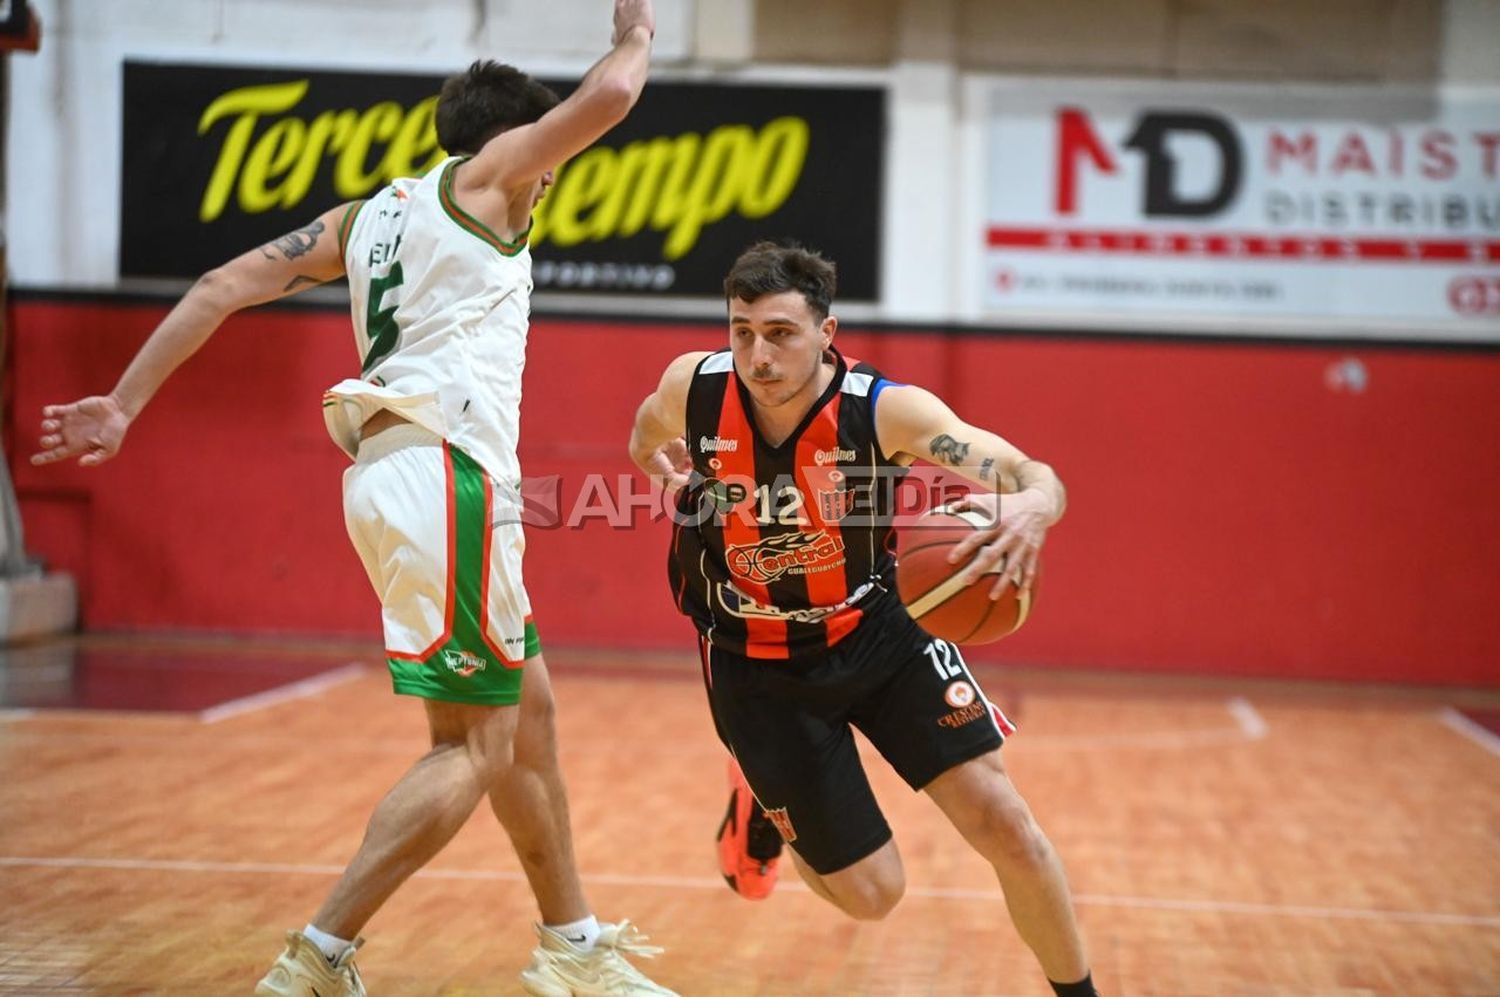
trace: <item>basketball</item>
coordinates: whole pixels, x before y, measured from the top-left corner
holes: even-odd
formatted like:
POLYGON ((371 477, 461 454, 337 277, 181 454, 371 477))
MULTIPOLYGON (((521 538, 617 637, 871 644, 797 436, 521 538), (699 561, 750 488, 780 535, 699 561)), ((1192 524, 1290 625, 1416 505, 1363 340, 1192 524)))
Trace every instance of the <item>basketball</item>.
POLYGON ((931 510, 902 532, 896 575, 898 593, 912 618, 931 635, 958 644, 990 643, 1017 631, 1026 621, 1035 598, 1036 583, 1024 591, 1009 585, 997 601, 988 595, 1007 563, 1003 560, 966 587, 958 577, 968 562, 953 564, 947 560, 951 549, 972 533, 991 525, 983 515, 967 511, 952 513, 931 510))

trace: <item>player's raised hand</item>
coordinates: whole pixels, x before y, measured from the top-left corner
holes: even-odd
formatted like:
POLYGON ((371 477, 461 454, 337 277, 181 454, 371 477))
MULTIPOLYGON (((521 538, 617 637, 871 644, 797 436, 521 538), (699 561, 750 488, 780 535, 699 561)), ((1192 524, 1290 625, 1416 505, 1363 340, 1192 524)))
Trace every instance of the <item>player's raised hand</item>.
POLYGON ((654 37, 655 27, 655 20, 652 0, 615 0, 614 9, 614 32, 612 38, 612 44, 618 45, 635 26, 644 27, 650 36, 654 37))
POLYGON ((50 405, 43 408, 39 443, 40 451, 32 455, 31 462, 36 465, 53 463, 77 456, 80 466, 95 466, 113 457, 119 450, 131 421, 114 398, 107 396, 93 396, 65 405, 50 405))

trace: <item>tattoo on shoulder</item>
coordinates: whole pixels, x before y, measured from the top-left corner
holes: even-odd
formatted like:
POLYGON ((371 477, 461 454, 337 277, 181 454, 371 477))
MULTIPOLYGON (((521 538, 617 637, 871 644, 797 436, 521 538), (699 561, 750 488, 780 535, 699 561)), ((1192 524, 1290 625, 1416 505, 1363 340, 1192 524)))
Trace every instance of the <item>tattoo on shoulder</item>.
POLYGON ((995 462, 994 458, 986 458, 980 463, 978 474, 979 478, 984 481, 989 481, 995 462))
POLYGON ((932 440, 929 447, 934 458, 942 461, 952 466, 959 466, 963 464, 967 457, 970 447, 970 443, 957 441, 948 434, 941 434, 932 440))
POLYGON ((289 261, 305 255, 313 249, 325 228, 324 222, 316 220, 306 226, 287 234, 260 248, 263 255, 269 259, 277 259, 270 249, 277 249, 283 258, 289 261))
POLYGON ((289 292, 309 286, 315 286, 323 283, 320 280, 303 275, 297 275, 283 289, 284 292, 289 292))

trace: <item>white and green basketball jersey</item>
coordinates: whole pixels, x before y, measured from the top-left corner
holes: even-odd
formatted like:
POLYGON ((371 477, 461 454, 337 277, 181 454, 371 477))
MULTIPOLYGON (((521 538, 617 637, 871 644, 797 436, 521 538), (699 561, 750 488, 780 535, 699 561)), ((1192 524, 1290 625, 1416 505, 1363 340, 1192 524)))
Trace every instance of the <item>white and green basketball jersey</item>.
POLYGON ((339 382, 323 398, 325 421, 335 442, 352 457, 357 452, 361 424, 385 407, 462 448, 495 480, 513 485, 519 482, 518 444, 520 404, 532 285, 531 260, 524 238, 509 244, 458 206, 453 194, 454 171, 462 159, 450 158, 419 179, 398 179, 365 201, 352 206, 340 225, 339 240, 348 275, 356 343, 363 361, 360 378, 339 382))

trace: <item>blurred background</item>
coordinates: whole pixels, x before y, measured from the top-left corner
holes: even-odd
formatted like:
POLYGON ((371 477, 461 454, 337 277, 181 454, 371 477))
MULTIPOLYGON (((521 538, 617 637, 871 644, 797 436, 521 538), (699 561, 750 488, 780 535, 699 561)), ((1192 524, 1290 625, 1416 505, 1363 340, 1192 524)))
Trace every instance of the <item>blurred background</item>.
MULTIPOLYGON (((796 238, 839 262, 843 351, 929 389, 1057 467, 1073 492, 1069 518, 1049 540, 1040 610, 1025 632, 974 657, 1053 667, 1484 685, 1500 681, 1500 352, 1500 5, 1488 0, 1130 0, 1123 2, 660 0, 654 76, 635 113, 597 148, 564 167, 537 216, 535 313, 523 409, 523 463, 529 476, 560 481, 558 523, 532 529, 527 581, 548 646, 680 651, 690 634, 666 597, 666 526, 640 511, 628 530, 578 512, 587 474, 629 480, 625 443, 635 406, 673 355, 724 342, 720 276, 753 238, 796 238)), ((430 127, 441 77, 479 56, 512 62, 566 89, 608 45, 608 6, 597 2, 314 0, 32 0, 41 47, 7 58, 5 444, 20 517, 7 535, 13 578, 39 562, 55 575, 44 598, 12 585, 13 617, 76 598, 76 625, 86 631, 376 638, 376 605, 343 533, 337 480, 345 461, 321 427, 318 393, 356 368, 341 287, 236 317, 171 381, 133 428, 123 458, 95 472, 27 466, 41 405, 106 390, 172 301, 205 268, 439 158, 430 127)))

